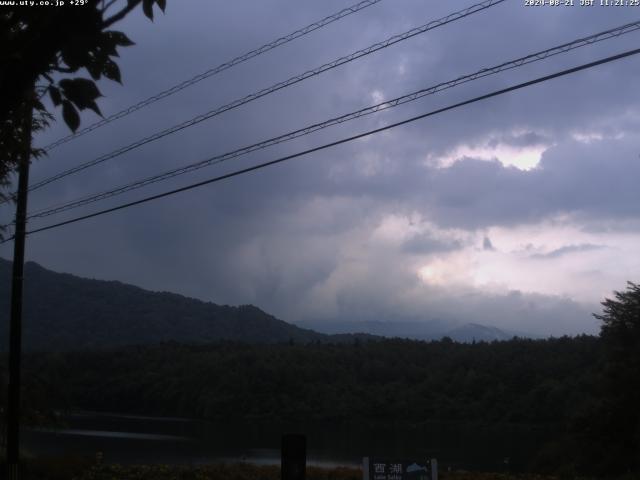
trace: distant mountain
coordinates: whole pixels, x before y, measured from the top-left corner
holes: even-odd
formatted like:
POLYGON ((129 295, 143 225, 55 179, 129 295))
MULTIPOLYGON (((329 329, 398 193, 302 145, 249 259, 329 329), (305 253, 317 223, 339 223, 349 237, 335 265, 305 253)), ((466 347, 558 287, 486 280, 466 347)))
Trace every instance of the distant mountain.
MULTIPOLYGON (((55 350, 88 349, 167 342, 204 343, 226 340, 250 343, 311 342, 330 342, 353 341, 356 336, 346 335, 330 336, 292 325, 276 318, 251 305, 235 307, 218 305, 167 292, 153 292, 115 281, 93 280, 51 271, 33 262, 27 262, 25 266, 23 340, 26 350, 55 350)), ((11 262, 0 258, 0 350, 7 350, 10 301, 11 262)))
POLYGON ((444 335, 450 329, 450 325, 444 322, 435 320, 422 322, 418 321, 334 321, 318 320, 316 321, 300 322, 295 324, 301 327, 327 334, 363 333, 377 336, 419 339, 438 339, 444 335))
POLYGON ((472 323, 454 327, 448 322, 440 320, 421 321, 314 321, 297 323, 298 326, 327 334, 338 334, 359 333, 392 338, 396 337, 420 340, 439 340, 444 337, 448 337, 457 342, 508 340, 515 336, 522 337, 531 337, 531 335, 502 330, 492 326, 488 326, 472 323))
POLYGON ((522 335, 517 335, 513 333, 504 331, 495 327, 488 326, 472 323, 471 323, 449 330, 446 335, 455 341, 460 342, 505 340, 509 340, 516 336, 524 336, 522 335))

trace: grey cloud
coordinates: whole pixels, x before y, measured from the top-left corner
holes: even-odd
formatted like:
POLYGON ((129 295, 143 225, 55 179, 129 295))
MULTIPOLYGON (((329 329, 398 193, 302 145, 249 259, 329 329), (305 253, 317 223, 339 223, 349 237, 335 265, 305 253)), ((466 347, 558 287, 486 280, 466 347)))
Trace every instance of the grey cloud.
POLYGON ((489 146, 494 148, 502 144, 521 148, 533 146, 544 145, 551 143, 550 138, 547 136, 537 132, 530 131, 527 132, 509 135, 505 134, 492 138, 488 143, 489 146))
MULTIPOLYGON (((535 297, 488 296, 477 291, 460 301, 460 292, 424 290, 406 264, 414 254, 445 253, 462 246, 419 235, 394 250, 372 246, 367 239, 370 231, 385 214, 418 212, 438 226, 467 230, 532 223, 566 212, 588 229, 610 221, 612 230, 632 224, 639 214, 637 127, 640 90, 627 88, 624 95, 611 85, 633 85, 638 72, 632 59, 437 116, 372 138, 198 190, 30 237, 27 250, 28 257, 56 270, 135 283, 148 288, 174 291, 221 303, 253 303, 289 320, 316 315, 322 302, 335 305, 332 316, 424 318, 433 314, 539 333, 590 330, 584 311, 572 302, 535 297), (442 171, 424 166, 426 157, 452 151, 459 145, 486 144, 487 139, 515 147, 558 143, 546 153, 539 168, 526 173, 494 162, 466 159, 442 171), (628 133, 628 137, 585 145, 567 140, 575 132, 628 133)), ((517 1, 503 5, 413 39, 203 123, 30 195, 32 207, 43 207, 192 162, 372 104, 375 89, 390 98, 626 22, 629 9, 595 8, 526 9, 517 1)), ((343 1, 308 2, 302 7, 298 1, 215 3, 205 0, 172 7, 153 24, 137 14, 120 26, 138 45, 122 51, 121 64, 125 86, 101 82, 101 109, 108 114, 345 6, 343 1)), ((33 166, 34 181, 291 76, 466 5, 417 0, 387 1, 221 75, 56 150, 33 166)), ((220 166, 203 170, 144 190, 144 194, 158 193, 238 168, 322 144, 628 48, 631 35, 476 82, 220 166)), ((36 140, 42 145, 68 132, 61 121, 36 140)), ((98 205, 107 207, 143 196, 142 190, 98 205)), ((92 212, 97 205, 55 219, 92 212)), ((5 208, 2 219, 11 219, 11 211, 5 208)))
POLYGON ((462 243, 456 240, 450 241, 445 241, 435 238, 428 234, 419 234, 410 238, 403 243, 401 249, 405 252, 419 255, 423 255, 435 253, 446 252, 457 250, 463 247, 462 243))
POLYGON ((577 303, 565 298, 523 293, 515 291, 506 293, 502 295, 479 295, 470 302, 462 302, 459 308, 459 314, 461 318, 476 318, 479 323, 493 325, 503 328, 512 328, 537 334, 557 336, 579 332, 596 333, 599 324, 590 316, 596 305, 585 305, 577 303))
POLYGON ((589 251, 600 250, 608 247, 602 245, 586 244, 582 244, 580 245, 567 245, 543 254, 534 254, 529 258, 542 259, 553 259, 557 258, 573 253, 577 253, 589 251))
POLYGON ((587 332, 596 334, 599 324, 590 314, 600 311, 596 304, 584 305, 565 298, 512 291, 488 294, 482 291, 465 288, 450 290, 425 286, 421 291, 421 299, 415 299, 411 309, 397 307, 388 291, 383 296, 370 289, 358 292, 348 291, 342 296, 343 302, 338 314, 330 317, 312 317, 308 320, 317 321, 324 319, 343 321, 392 321, 427 322, 436 321, 446 325, 455 326, 467 323, 475 323, 519 331, 530 334, 546 336, 551 335, 557 336, 587 332))
POLYGON ((440 224, 465 228, 479 228, 495 225, 514 225, 532 223, 561 214, 573 215, 578 222, 615 219, 632 220, 640 214, 640 191, 633 185, 640 174, 640 163, 636 159, 637 142, 632 137, 625 141, 605 140, 587 145, 570 141, 546 151, 538 168, 530 171, 521 171, 511 167, 505 167, 496 161, 465 159, 448 168, 431 173, 426 195, 428 207, 440 224))

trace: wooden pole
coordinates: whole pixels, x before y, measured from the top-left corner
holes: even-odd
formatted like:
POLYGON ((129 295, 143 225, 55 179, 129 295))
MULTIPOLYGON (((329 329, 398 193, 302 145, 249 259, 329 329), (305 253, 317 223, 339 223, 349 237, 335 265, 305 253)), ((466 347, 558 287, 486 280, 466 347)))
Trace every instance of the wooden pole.
POLYGON ((281 455, 281 480, 305 480, 306 474, 306 436, 298 434, 287 434, 282 436, 281 455))
POLYGON ((11 300, 10 334, 9 357, 9 374, 7 420, 7 454, 8 480, 19 480, 20 475, 19 454, 19 436, 21 371, 22 300, 23 294, 23 278, 26 226, 26 221, 29 168, 31 149, 32 119, 32 90, 25 99, 22 131, 23 135, 24 150, 18 166, 18 186, 16 202, 13 266, 11 300))

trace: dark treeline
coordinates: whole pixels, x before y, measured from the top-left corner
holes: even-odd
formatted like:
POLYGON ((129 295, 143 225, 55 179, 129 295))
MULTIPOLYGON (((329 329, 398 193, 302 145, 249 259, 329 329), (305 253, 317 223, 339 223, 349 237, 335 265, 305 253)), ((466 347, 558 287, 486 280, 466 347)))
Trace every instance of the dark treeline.
POLYGON ((460 344, 446 340, 428 343, 405 340, 326 345, 314 344, 254 345, 226 343, 206 346, 171 344, 149 347, 132 347, 115 351, 35 354, 28 357, 26 378, 36 385, 46 384, 48 379, 56 379, 56 394, 47 396, 61 407, 204 418, 360 419, 414 423, 435 420, 523 423, 561 423, 583 403, 595 376, 600 356, 598 340, 592 336, 544 340, 514 340, 507 342, 460 344))
POLYGON ((637 471, 639 414, 630 404, 638 396, 635 361, 624 363, 611 353, 611 340, 604 329, 602 337, 584 336, 540 340, 516 339, 501 342, 462 344, 447 340, 427 342, 396 339, 371 342, 355 341, 349 344, 294 343, 251 345, 239 343, 188 345, 174 343, 100 351, 33 353, 25 357, 25 409, 30 415, 29 421, 52 421, 45 414, 55 409, 75 409, 150 415, 183 416, 202 419, 291 421, 324 420, 385 425, 414 425, 444 422, 465 426, 484 425, 500 428, 512 425, 540 427, 551 434, 532 455, 531 470, 601 473, 621 473, 637 471))
POLYGON ((203 346, 171 343, 156 346, 130 347, 109 351, 30 354, 25 360, 26 402, 31 412, 59 409, 75 409, 150 415, 182 416, 214 420, 280 420, 284 422, 324 421, 406 426, 442 422, 465 426, 490 425, 497 433, 513 424, 526 425, 549 432, 548 440, 531 453, 529 468, 535 471, 578 468, 588 460, 580 458, 580 432, 575 431, 582 418, 588 418, 596 392, 603 360, 602 343, 596 336, 539 340, 517 339, 504 342, 461 344, 445 339, 428 343, 401 339, 345 344, 302 344, 291 342, 275 345, 251 345, 236 343, 222 343, 203 346))

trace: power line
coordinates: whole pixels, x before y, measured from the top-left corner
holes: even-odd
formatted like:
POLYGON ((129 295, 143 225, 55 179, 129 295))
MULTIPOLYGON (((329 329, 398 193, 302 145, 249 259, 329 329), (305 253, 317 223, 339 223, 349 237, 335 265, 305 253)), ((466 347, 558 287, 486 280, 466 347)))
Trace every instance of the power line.
MULTIPOLYGON (((65 221, 28 231, 27 234, 31 234, 41 232, 102 215, 172 195, 254 171, 332 147, 349 142, 441 113, 517 90, 604 64, 640 53, 640 48, 627 51, 592 62, 541 77, 461 102, 382 127, 290 155, 222 175, 159 194, 154 195, 89 214, 73 218, 65 221)), ((0 243, 5 243, 8 239, 0 243)))
POLYGON ((73 140, 103 126, 128 115, 149 105, 174 94, 188 87, 251 59, 290 42, 352 14, 378 3, 383 0, 364 0, 282 37, 232 59, 171 87, 88 126, 74 133, 61 138, 43 148, 49 151, 63 144, 73 140))
POLYGON ((30 191, 40 188, 50 183, 126 153, 139 147, 172 134, 250 102, 335 68, 395 44, 449 23, 456 21, 494 6, 507 0, 484 0, 484 1, 425 24, 389 38, 383 41, 357 51, 316 68, 303 73, 241 98, 179 124, 149 136, 90 161, 84 163, 38 182, 30 187, 30 191))
POLYGON ((414 101, 426 96, 472 81, 504 71, 520 67, 532 63, 591 44, 623 35, 640 29, 640 20, 620 26, 522 57, 502 63, 496 66, 485 68, 467 75, 404 95, 396 98, 318 123, 272 138, 194 163, 126 184, 119 187, 39 210, 29 215, 28 219, 41 218, 63 212, 118 195, 209 166, 227 161, 249 153, 304 136, 325 128, 414 101))

